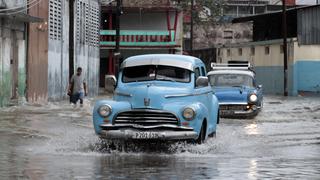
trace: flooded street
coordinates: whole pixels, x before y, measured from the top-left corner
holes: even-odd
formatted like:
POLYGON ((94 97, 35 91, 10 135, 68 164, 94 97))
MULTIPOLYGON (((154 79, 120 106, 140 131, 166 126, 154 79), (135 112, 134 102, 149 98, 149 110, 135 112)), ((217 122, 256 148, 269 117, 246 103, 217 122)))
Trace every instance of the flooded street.
POLYGON ((254 119, 239 120, 229 119, 222 119, 218 127, 217 138, 209 139, 204 145, 196 145, 179 143, 170 145, 164 150, 131 150, 125 151, 104 149, 94 133, 91 115, 92 108, 91 101, 86 101, 87 105, 82 108, 74 108, 66 102, 58 103, 51 103, 47 105, 22 105, 18 107, 4 108, 0 110, 0 179, 263 179, 267 178, 278 179, 320 179, 320 97, 295 97, 285 98, 273 96, 266 96, 264 102, 264 110, 254 119))

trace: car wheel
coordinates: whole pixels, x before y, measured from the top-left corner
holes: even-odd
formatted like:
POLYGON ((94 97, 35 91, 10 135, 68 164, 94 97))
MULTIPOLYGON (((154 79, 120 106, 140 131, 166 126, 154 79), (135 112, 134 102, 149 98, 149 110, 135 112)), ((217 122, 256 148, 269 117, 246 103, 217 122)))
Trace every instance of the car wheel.
POLYGON ((204 143, 205 139, 206 131, 204 124, 203 123, 201 129, 198 139, 196 141, 197 144, 201 144, 204 143))

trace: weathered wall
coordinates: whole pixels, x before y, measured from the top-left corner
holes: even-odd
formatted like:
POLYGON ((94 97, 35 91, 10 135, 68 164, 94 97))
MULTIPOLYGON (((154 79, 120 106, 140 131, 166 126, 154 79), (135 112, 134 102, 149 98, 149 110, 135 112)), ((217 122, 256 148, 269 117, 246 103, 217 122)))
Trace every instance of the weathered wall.
POLYGON ((74 27, 74 68, 76 71, 77 67, 82 67, 84 75, 85 75, 88 87, 88 92, 90 96, 98 95, 99 85, 99 74, 100 52, 99 42, 100 16, 100 6, 97 0, 76 0, 74 8, 75 16, 74 27))
MULTIPOLYGON (((241 60, 248 61, 254 65, 258 84, 262 84, 264 93, 273 94, 282 94, 284 86, 283 83, 283 74, 284 76, 283 67, 283 52, 281 51, 282 45, 281 47, 282 41, 280 40, 275 40, 273 41, 256 42, 230 46, 231 47, 220 48, 219 50, 217 62, 221 62, 226 63, 230 60, 241 60), (269 49, 269 53, 267 53, 267 49, 269 49), (242 51, 242 56, 241 54, 239 51, 242 51)), ((288 50, 288 87, 290 95, 295 95, 294 83, 295 83, 293 68, 294 66, 294 55, 295 50, 294 48, 294 44, 296 40, 289 41, 288 50)))
MULTIPOLYGON (((206 25, 201 25, 203 26, 195 25, 194 28, 194 41, 193 43, 194 49, 199 49, 210 48, 214 47, 218 45, 235 43, 239 43, 248 42, 252 40, 252 23, 238 23, 234 24, 228 23, 222 23, 224 24, 206 25)), ((190 36, 190 34, 188 31, 187 35, 190 36)))
POLYGON ((295 60, 294 69, 294 75, 295 79, 294 84, 294 89, 295 93, 302 91, 320 93, 320 78, 319 80, 320 74, 320 45, 298 45, 298 43, 293 44, 295 48, 294 55, 294 62, 295 60))
POLYGON ((48 48, 48 96, 49 100, 60 100, 66 96, 69 74, 69 1, 53 0, 49 0, 49 14, 48 31, 49 35, 48 48))
POLYGON ((42 24, 38 23, 34 23, 30 24, 28 30, 29 34, 28 39, 28 49, 27 70, 27 98, 29 102, 46 102, 48 98, 48 30, 45 28, 39 28, 41 27, 45 27, 45 22, 48 22, 48 0, 43 0, 38 4, 30 8, 28 13, 33 16, 39 17, 45 20, 42 24))
MULTIPOLYGON (((25 97, 26 83, 25 79, 26 77, 26 69, 25 65, 26 60, 25 37, 24 38, 25 28, 24 23, 16 19, 8 19, 4 17, 0 19, 0 107, 8 104, 11 99, 17 99, 20 97, 25 97)), ((3 2, 6 8, 11 8, 15 6, 25 4, 25 0, 4 0, 3 2)))

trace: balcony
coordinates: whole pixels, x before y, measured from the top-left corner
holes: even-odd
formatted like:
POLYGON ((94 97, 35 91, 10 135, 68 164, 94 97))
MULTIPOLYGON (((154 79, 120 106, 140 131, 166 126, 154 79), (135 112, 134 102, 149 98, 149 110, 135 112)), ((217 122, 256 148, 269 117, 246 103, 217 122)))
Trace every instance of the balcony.
MULTIPOLYGON (((151 31, 129 30, 121 30, 120 33, 120 47, 127 48, 171 48, 178 47, 178 46, 175 40, 175 31, 170 31, 166 30, 162 31, 151 31)), ((100 33, 100 45, 102 49, 111 49, 115 48, 116 42, 115 43, 116 35, 116 31, 114 30, 101 30, 100 33)))

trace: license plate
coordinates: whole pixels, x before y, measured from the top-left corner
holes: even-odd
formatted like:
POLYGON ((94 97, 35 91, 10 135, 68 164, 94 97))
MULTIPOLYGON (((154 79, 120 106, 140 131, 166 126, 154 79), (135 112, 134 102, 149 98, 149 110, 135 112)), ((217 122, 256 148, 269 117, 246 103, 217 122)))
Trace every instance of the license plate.
POLYGON ((136 132, 134 136, 134 139, 158 139, 159 137, 158 133, 152 132, 136 132))
POLYGON ((220 115, 232 115, 233 113, 233 111, 220 111, 220 115))

